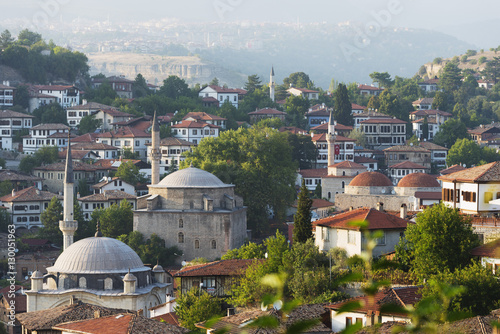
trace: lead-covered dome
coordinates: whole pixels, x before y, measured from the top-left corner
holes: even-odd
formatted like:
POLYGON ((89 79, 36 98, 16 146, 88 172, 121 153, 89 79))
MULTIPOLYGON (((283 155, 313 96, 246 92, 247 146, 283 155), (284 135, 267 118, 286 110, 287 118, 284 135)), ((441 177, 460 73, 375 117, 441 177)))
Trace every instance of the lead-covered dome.
POLYGON ((383 187, 392 186, 392 182, 385 175, 378 172, 363 172, 352 179, 348 186, 371 187, 383 187))
POLYGON ((104 237, 92 237, 83 239, 69 246, 58 258, 53 267, 46 268, 48 272, 54 272, 72 274, 93 274, 116 273, 125 273, 129 271, 134 272, 149 270, 143 263, 137 253, 124 243, 116 239, 104 237))
POLYGON ((156 186, 164 187, 169 188, 219 188, 230 187, 233 185, 226 184, 214 175, 206 171, 194 167, 190 167, 175 172, 170 174, 161 180, 156 186))
POLYGON ((399 182, 397 186, 400 187, 426 188, 434 187, 436 188, 441 187, 436 178, 428 174, 422 173, 412 173, 403 177, 399 182))

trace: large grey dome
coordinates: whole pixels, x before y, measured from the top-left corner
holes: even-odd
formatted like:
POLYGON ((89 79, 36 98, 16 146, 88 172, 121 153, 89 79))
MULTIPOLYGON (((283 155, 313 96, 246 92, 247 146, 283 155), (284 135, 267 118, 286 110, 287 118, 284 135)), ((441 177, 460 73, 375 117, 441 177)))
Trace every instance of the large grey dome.
POLYGON ((218 178, 214 175, 206 171, 194 167, 190 167, 175 172, 170 174, 161 180, 158 184, 152 187, 177 188, 219 188, 230 187, 233 185, 225 184, 218 178))
POLYGON ((126 273, 130 269, 131 272, 136 272, 149 270, 149 268, 145 267, 138 255, 126 244, 116 239, 104 237, 93 237, 83 239, 73 244, 64 251, 58 258, 53 267, 46 268, 48 272, 93 274, 110 273, 126 273))

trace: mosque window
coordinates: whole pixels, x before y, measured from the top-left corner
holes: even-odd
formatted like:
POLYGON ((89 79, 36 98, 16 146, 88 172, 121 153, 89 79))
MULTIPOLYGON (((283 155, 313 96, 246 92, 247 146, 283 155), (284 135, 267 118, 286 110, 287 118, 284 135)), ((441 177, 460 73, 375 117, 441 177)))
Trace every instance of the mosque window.
POLYGON ((87 284, 86 279, 85 277, 80 277, 79 280, 79 288, 83 288, 83 289, 87 288, 87 284))
POLYGON ((200 247, 200 245, 199 240, 195 240, 194 245, 195 249, 199 249, 200 247))
POLYGON ((184 243, 184 234, 181 232, 179 232, 178 235, 178 243, 184 243))
POLYGON ((216 249, 216 242, 217 241, 213 240, 211 242, 211 247, 212 249, 216 249))
POLYGON ((104 289, 107 290, 112 290, 113 288, 113 282, 112 278, 109 278, 109 277, 104 280, 104 289))
POLYGON ((183 220, 184 219, 179 219, 179 228, 183 228, 184 227, 183 220))

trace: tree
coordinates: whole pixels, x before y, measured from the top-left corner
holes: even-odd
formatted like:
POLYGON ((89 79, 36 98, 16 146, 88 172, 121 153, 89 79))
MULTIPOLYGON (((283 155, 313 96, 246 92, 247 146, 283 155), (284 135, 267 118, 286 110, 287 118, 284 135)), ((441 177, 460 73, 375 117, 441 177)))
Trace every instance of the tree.
POLYGON ((217 77, 215 77, 210 81, 209 85, 218 86, 220 85, 219 81, 217 77))
POLYGON ((51 104, 41 106, 33 111, 33 115, 35 116, 38 123, 54 123, 67 124, 67 118, 65 109, 58 103, 49 103, 51 104))
POLYGON ((129 183, 135 186, 138 183, 142 183, 140 182, 144 181, 144 176, 140 174, 139 168, 133 163, 135 162, 128 160, 130 161, 123 161, 118 168, 116 173, 115 176, 120 178, 124 181, 129 183))
POLYGON ((310 101, 308 99, 301 96, 296 96, 292 95, 286 99, 285 108, 286 113, 287 113, 286 117, 288 125, 293 126, 304 129, 306 127, 306 123, 305 114, 308 110, 310 105, 310 101))
POLYGON ((440 131, 434 136, 434 143, 449 148, 455 143, 458 139, 467 138, 468 136, 467 128, 464 123, 456 119, 449 119, 440 127, 440 131))
POLYGON ((11 34, 9 30, 5 29, 0 35, 0 51, 3 50, 4 50, 11 45, 14 41, 14 39, 11 34))
POLYGON ((82 117, 82 118, 78 127, 81 134, 92 133, 94 133, 102 124, 102 120, 98 119, 95 118, 95 115, 89 115, 82 117))
POLYGON ((253 242, 248 242, 243 245, 239 248, 233 249, 225 253, 222 257, 223 260, 234 259, 261 259, 265 258, 265 249, 263 244, 257 244, 253 242))
POLYGON ((159 94, 169 98, 176 99, 182 96, 190 97, 191 91, 188 86, 184 79, 182 79, 174 75, 170 75, 168 78, 163 81, 163 85, 160 87, 159 94))
POLYGON ((428 121, 427 116, 425 116, 422 125, 422 136, 423 140, 428 140, 429 138, 429 125, 428 121))
MULTIPOLYGON (((480 315, 487 315, 494 309, 499 308, 500 292, 500 284, 497 279, 493 274, 490 268, 482 266, 480 262, 474 262, 466 267, 457 269, 453 271, 446 269, 434 276, 432 280, 452 286, 462 286, 466 290, 453 298, 445 311, 468 313, 475 316, 480 315)), ((423 293, 424 298, 437 295, 440 291, 437 291, 438 284, 431 284, 424 286, 423 293)))
POLYGON ((90 102, 91 101, 100 103, 108 105, 111 105, 116 98, 118 98, 118 95, 109 82, 105 80, 97 87, 92 89, 88 89, 85 94, 85 98, 90 102))
POLYGON ((484 71, 481 73, 487 78, 485 79, 491 80, 496 84, 500 79, 500 57, 493 57, 493 59, 489 60, 486 65, 484 71))
POLYGON ((468 167, 473 167, 471 166, 476 165, 482 160, 482 148, 473 140, 465 138, 459 139, 451 146, 446 159, 448 166, 459 164, 461 165, 464 164, 468 167))
POLYGON ((444 92, 438 91, 435 95, 433 100, 432 107, 434 109, 439 110, 443 110, 443 111, 447 110, 447 104, 448 98, 446 94, 444 92))
POLYGON ((312 232, 311 213, 312 201, 309 197, 309 191, 305 184, 305 180, 303 179, 298 198, 297 207, 297 211, 294 216, 294 220, 293 239, 294 243, 302 243, 312 238, 312 232))
POLYGON ((367 105, 367 109, 370 110, 378 110, 380 107, 380 102, 378 96, 375 96, 375 95, 371 97, 370 98, 367 105))
POLYGON ((290 74, 289 77, 284 78, 283 82, 286 90, 288 88, 291 86, 298 88, 314 88, 314 85, 307 74, 303 72, 297 72, 290 74))
POLYGON ((445 66, 441 75, 439 84, 445 93, 451 93, 459 88, 461 84, 461 72, 459 68, 455 63, 449 62, 445 66))
POLYGON ((248 226, 258 233, 265 230, 270 212, 279 218, 284 217, 286 208, 293 200, 295 191, 294 183, 297 164, 292 161, 291 148, 287 139, 288 135, 269 128, 252 128, 246 129, 241 128, 222 132, 218 138, 206 138, 191 152, 186 152, 186 159, 181 163, 181 168, 189 166, 190 164, 214 174, 224 182, 235 185, 235 192, 241 196, 248 207, 248 226))
POLYGON ((248 91, 248 93, 251 93, 257 89, 261 89, 259 88, 262 87, 260 78, 255 74, 248 76, 247 82, 244 87, 244 89, 248 91))
POLYGON ((130 147, 126 147, 122 150, 121 155, 123 159, 138 159, 139 157, 139 152, 133 152, 131 148, 130 147))
POLYGON ((57 245, 62 245, 63 237, 61 230, 59 228, 59 223, 63 218, 63 208, 61 203, 55 195, 51 200, 47 208, 41 213, 40 218, 44 226, 41 228, 39 233, 40 237, 45 238, 49 240, 53 243, 57 245))
POLYGON ((119 205, 115 204, 112 205, 108 208, 95 210, 92 214, 92 220, 94 225, 98 220, 100 223, 100 229, 103 235, 107 237, 115 238, 121 235, 130 233, 133 229, 133 218, 132 205, 124 198, 119 205))
POLYGON ((356 145, 363 147, 366 147, 367 143, 367 140, 365 135, 364 132, 357 128, 355 128, 349 133, 348 138, 354 139, 356 141, 356 145))
POLYGON ((149 95, 150 91, 150 90, 145 79, 140 72, 136 77, 133 84, 132 89, 133 97, 136 98, 143 97, 149 95))
POLYGON ((388 88, 392 86, 394 82, 391 78, 390 74, 387 72, 374 72, 369 75, 373 82, 378 83, 378 87, 381 88, 381 87, 388 88))
POLYGON ((75 241, 94 236, 96 231, 96 226, 86 221, 82 208, 77 200, 75 198, 74 203, 73 214, 74 220, 78 221, 78 227, 75 233, 74 238, 75 241))
POLYGON ((18 42, 22 45, 27 46, 31 46, 41 41, 43 39, 42 38, 41 34, 33 32, 27 29, 23 29, 25 30, 20 31, 18 35, 18 42))
POLYGON ((200 322, 205 321, 213 317, 221 316, 221 303, 217 297, 213 296, 202 290, 197 288, 194 288, 189 291, 180 295, 176 300, 177 305, 175 310, 180 322, 182 326, 193 331, 194 331, 198 328, 194 325, 200 322))
POLYGON ((31 173, 34 168, 42 165, 46 165, 54 163, 58 160, 58 148, 55 146, 43 146, 33 155, 28 155, 22 159, 19 166, 19 170, 26 173, 31 173))
POLYGON ((334 118, 337 122, 347 126, 352 126, 354 123, 352 115, 352 106, 348 94, 346 86, 343 84, 339 84, 337 89, 335 92, 335 106, 333 114, 334 118))
POLYGON ((145 240, 143 234, 137 231, 133 231, 128 234, 119 235, 118 240, 124 242, 134 250, 145 264, 153 264, 157 262, 161 265, 165 266, 175 261, 176 253, 181 254, 181 253, 177 247, 165 247, 165 240, 161 238, 155 233, 152 234, 149 239, 145 240))
POLYGON ((420 279, 429 278, 434 275, 447 269, 453 271, 457 268, 468 265, 471 259, 470 250, 479 244, 478 238, 474 233, 469 219, 461 214, 457 209, 448 208, 445 204, 440 203, 426 209, 417 215, 416 224, 408 225, 405 235, 405 239, 400 241, 400 246, 396 251, 396 257, 405 257, 409 259, 410 266, 420 279), (408 255, 404 255, 404 250, 408 251, 408 255))
POLYGON ((292 161, 296 162, 300 169, 308 169, 312 168, 312 164, 316 161, 317 155, 317 149, 312 141, 310 136, 307 136, 298 134, 294 134, 290 132, 286 132, 288 136, 288 141, 292 149, 292 161))
POLYGON ((317 199, 321 199, 322 197, 322 187, 320 183, 318 183, 315 189, 313 194, 313 198, 317 199))
POLYGON ((19 85, 16 90, 15 92, 14 99, 14 105, 17 105, 22 107, 26 110, 29 106, 29 102, 30 96, 27 85, 19 85))
POLYGON ((380 105, 379 108, 379 112, 404 120, 406 118, 408 118, 408 112, 404 113, 401 106, 399 99, 397 95, 393 94, 386 88, 379 96, 379 101, 380 105))

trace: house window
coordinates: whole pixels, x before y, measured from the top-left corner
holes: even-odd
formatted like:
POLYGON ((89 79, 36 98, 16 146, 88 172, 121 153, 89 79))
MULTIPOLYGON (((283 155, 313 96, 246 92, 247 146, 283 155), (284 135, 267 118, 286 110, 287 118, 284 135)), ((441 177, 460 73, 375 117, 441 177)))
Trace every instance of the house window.
POLYGON ((178 235, 178 243, 184 243, 184 234, 181 232, 179 232, 178 235))
POLYGON ((352 325, 352 317, 346 317, 346 327, 348 327, 352 325))
POLYGON ((212 240, 211 243, 211 247, 212 249, 216 249, 216 240, 212 240))
POLYGON ((200 248, 199 244, 199 240, 195 240, 194 243, 194 247, 195 249, 199 249, 200 248))
POLYGON ((183 228, 183 219, 179 219, 179 228, 183 228))
POLYGON ((463 191, 462 192, 462 196, 464 201, 469 202, 476 202, 476 194, 475 192, 463 191))
POLYGON ((385 245, 386 243, 386 235, 384 231, 380 231, 383 233, 382 237, 378 238, 377 241, 377 245, 385 245))
POLYGON ((356 244, 356 231, 353 231, 349 230, 348 233, 348 243, 351 244, 356 244))
POLYGON ((493 198, 493 193, 491 192, 485 192, 484 195, 484 203, 488 204, 493 198))

